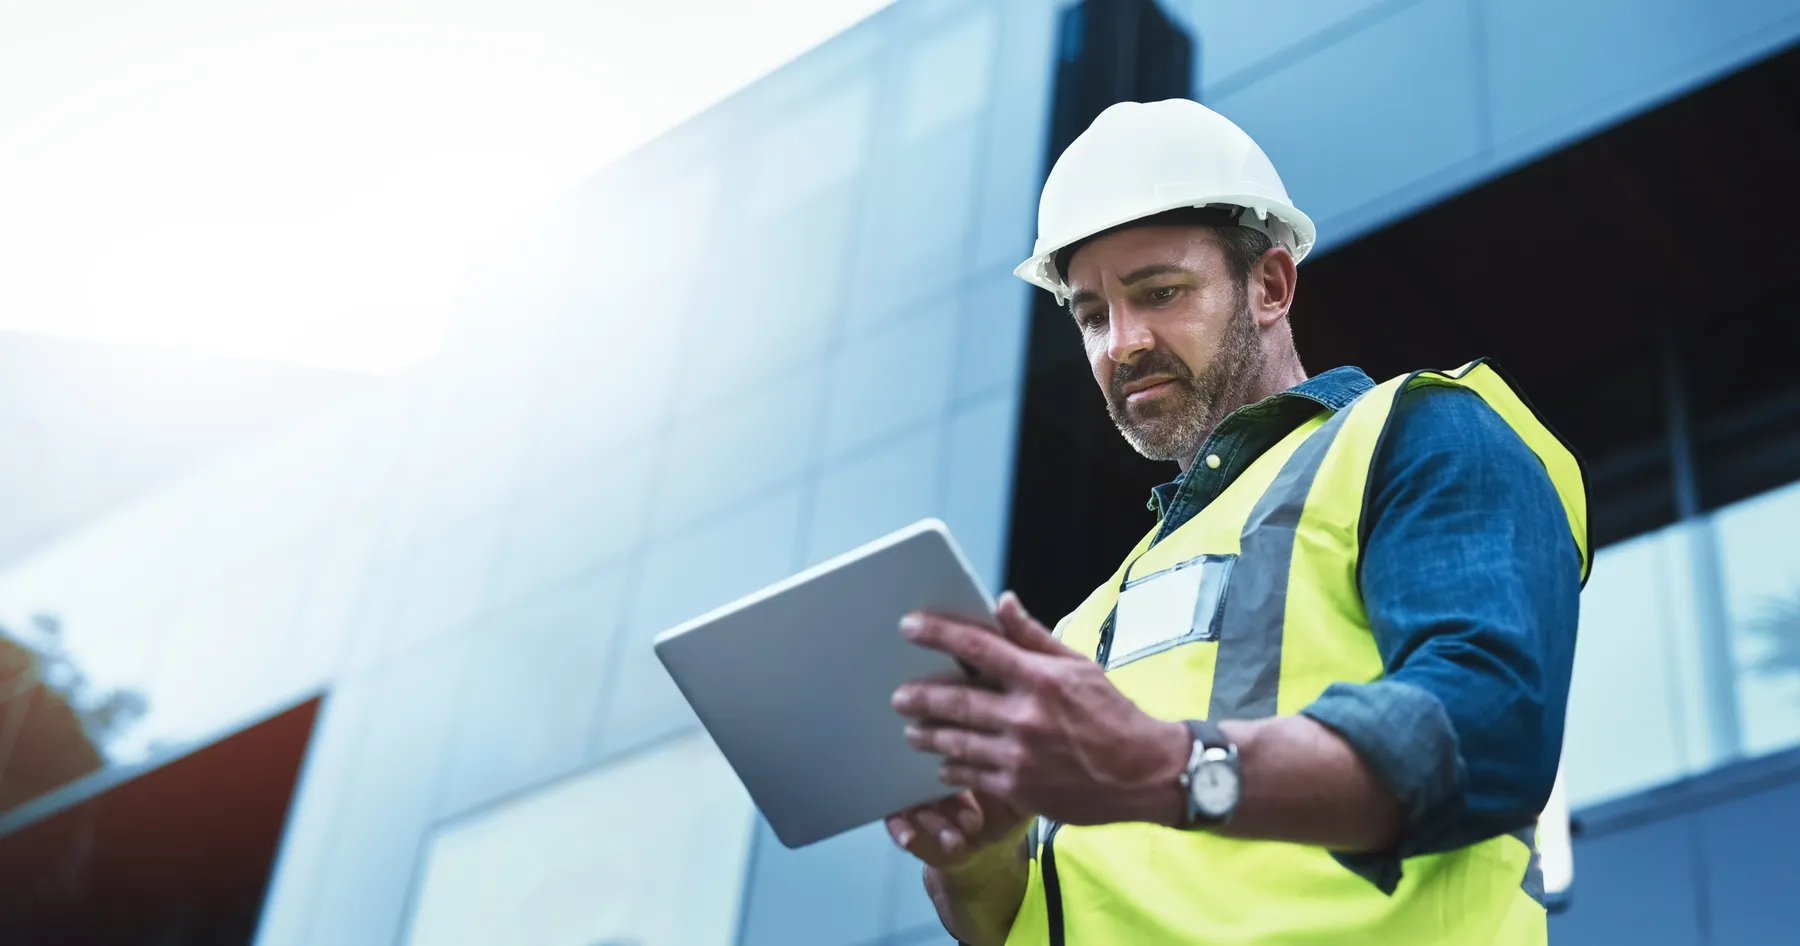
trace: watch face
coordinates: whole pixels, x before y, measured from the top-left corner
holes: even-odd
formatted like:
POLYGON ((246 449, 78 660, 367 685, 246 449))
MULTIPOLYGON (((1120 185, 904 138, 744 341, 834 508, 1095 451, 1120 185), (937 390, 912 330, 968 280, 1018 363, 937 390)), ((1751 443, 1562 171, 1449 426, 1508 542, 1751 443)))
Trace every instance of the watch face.
POLYGON ((1201 766, 1195 774, 1190 787, 1195 807, 1208 818, 1223 817, 1235 807, 1239 794, 1239 776, 1234 766, 1225 763, 1215 762, 1201 766))

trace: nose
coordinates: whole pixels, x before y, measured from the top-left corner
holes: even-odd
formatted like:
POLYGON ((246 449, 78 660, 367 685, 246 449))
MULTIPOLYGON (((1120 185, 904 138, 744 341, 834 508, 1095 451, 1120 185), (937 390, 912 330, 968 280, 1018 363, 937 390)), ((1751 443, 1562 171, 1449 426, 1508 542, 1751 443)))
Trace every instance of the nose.
POLYGON ((1112 306, 1109 315, 1108 355, 1116 364, 1125 364, 1133 360, 1143 351, 1154 347, 1155 339, 1145 319, 1136 311, 1134 306, 1120 304, 1112 306))

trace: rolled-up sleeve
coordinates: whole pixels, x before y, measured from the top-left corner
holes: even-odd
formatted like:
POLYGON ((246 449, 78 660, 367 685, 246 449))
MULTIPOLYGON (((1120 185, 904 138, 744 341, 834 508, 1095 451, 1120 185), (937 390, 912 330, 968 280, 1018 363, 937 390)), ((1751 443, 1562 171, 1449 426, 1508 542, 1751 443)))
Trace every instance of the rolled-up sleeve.
POLYGON ((1359 586, 1386 672, 1376 682, 1334 684, 1302 712, 1341 735, 1407 807, 1407 821, 1396 849, 1373 854, 1339 854, 1337 859, 1388 893, 1396 889, 1404 858, 1458 848, 1530 825, 1549 798, 1559 761, 1578 616, 1581 562, 1558 496, 1537 456, 1483 400, 1465 389, 1425 385, 1403 394, 1373 469, 1365 518, 1359 586))

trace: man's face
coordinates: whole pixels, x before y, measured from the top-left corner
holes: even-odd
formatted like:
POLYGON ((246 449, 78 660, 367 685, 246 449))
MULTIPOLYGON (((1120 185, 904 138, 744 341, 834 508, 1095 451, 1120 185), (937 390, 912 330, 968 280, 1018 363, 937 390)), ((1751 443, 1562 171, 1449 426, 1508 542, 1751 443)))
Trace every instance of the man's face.
POLYGON ((1229 399, 1247 388, 1261 368, 1259 332, 1248 305, 1246 289, 1233 278, 1217 239, 1206 228, 1145 226, 1110 233, 1081 247, 1069 262, 1070 309, 1081 332, 1093 375, 1106 399, 1113 422, 1137 451, 1152 459, 1189 463, 1222 417, 1238 405, 1229 399))

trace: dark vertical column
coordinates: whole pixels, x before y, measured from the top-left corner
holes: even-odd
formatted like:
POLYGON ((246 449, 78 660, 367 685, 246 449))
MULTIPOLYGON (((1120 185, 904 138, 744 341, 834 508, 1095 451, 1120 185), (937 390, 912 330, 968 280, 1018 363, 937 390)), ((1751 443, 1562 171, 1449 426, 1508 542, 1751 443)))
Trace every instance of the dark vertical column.
MULTIPOLYGON (((1070 319, 1048 293, 1034 292, 1013 498, 1007 582, 1042 619, 1050 622, 1068 612, 1109 573, 1154 520, 1144 507, 1149 487, 1175 476, 1174 465, 1147 461, 1136 455, 1113 428, 1070 319)), ((1043 168, 1046 175, 1056 156, 1107 107, 1121 101, 1151 101, 1192 95, 1196 42, 1151 0, 1087 0, 1065 11, 1060 23, 1052 112, 1043 168)))
POLYGON ((1737 759, 1742 753, 1742 732, 1737 696, 1736 664, 1732 649, 1729 618, 1725 603, 1722 569, 1712 520, 1704 515, 1696 459, 1686 356, 1679 325, 1669 318, 1663 328, 1665 410, 1676 511, 1684 537, 1694 596, 1694 614, 1704 694, 1709 753, 1706 759, 1690 760, 1710 767, 1737 759))

